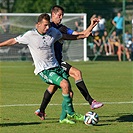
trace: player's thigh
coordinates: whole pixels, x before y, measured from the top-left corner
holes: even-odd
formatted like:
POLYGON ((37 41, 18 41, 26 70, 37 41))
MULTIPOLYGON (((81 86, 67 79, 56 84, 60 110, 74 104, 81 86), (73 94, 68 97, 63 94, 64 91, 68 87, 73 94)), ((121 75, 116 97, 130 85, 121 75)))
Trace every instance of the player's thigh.
POLYGON ((64 78, 59 75, 55 72, 50 70, 45 70, 39 73, 39 74, 43 81, 49 84, 53 84, 59 86, 60 86, 61 81, 64 79, 64 78))
POLYGON ((69 75, 72 77, 76 80, 78 80, 82 78, 82 75, 80 70, 72 66, 69 71, 69 75))
POLYGON ((81 78, 82 77, 81 72, 80 70, 74 67, 68 63, 66 62, 62 62, 61 65, 62 68, 73 78, 77 80, 81 78))
POLYGON ((61 62, 61 66, 66 73, 69 74, 69 71, 72 66, 68 63, 66 62, 61 62))

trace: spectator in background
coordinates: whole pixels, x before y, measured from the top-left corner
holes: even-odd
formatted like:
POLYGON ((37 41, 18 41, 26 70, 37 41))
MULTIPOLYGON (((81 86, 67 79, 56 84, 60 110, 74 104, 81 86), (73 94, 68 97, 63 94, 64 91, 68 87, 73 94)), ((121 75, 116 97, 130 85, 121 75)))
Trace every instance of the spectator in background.
POLYGON ((124 43, 127 44, 130 39, 131 41, 132 36, 127 30, 123 36, 124 43))
MULTIPOLYGON (((93 28, 92 32, 93 36, 95 32, 99 31, 99 29, 98 24, 93 28)), ((97 17, 95 13, 94 15, 91 15, 93 16, 89 19, 92 20, 97 17)))
POLYGON ((104 31, 104 33, 102 37, 102 42, 104 46, 104 50, 105 50, 107 56, 112 54, 111 51, 111 46, 109 42, 108 41, 108 35, 107 31, 104 31))
POLYGON ((93 51, 95 55, 101 55, 103 47, 102 49, 102 41, 99 34, 99 31, 96 31, 94 34, 93 40, 94 46, 93 47, 93 51), (99 52, 98 53, 98 51, 99 51, 99 52))
POLYGON ((6 34, 9 33, 10 25, 9 24, 9 20, 7 16, 3 16, 2 21, 2 28, 5 34, 6 32, 6 34))
POLYGON ((131 56, 131 50, 132 40, 132 36, 127 30, 126 32, 123 36, 123 39, 125 44, 125 48, 126 56, 128 61, 131 61, 130 54, 131 56))
POLYGON ((118 12, 116 17, 114 17, 113 21, 112 19, 112 23, 116 28, 116 35, 118 36, 122 34, 123 28, 123 15, 122 17, 120 12, 118 12))
POLYGON ((123 45, 121 45, 120 40, 118 36, 116 36, 116 31, 113 31, 113 32, 110 37, 109 40, 109 42, 111 46, 111 50, 113 55, 116 53, 118 56, 118 60, 121 61, 121 56, 122 52, 124 49, 123 45), (116 50, 115 51, 115 49, 116 49, 116 50))
POLYGON ((101 38, 104 34, 105 28, 105 23, 106 21, 104 17, 103 19, 101 15, 98 15, 98 19, 100 20, 98 24, 98 28, 100 33, 101 38))
POLYGON ((132 46, 132 42, 133 44, 132 40, 129 40, 125 47, 126 56, 128 61, 131 61, 131 57, 129 56, 131 56, 132 46))
POLYGON ((2 17, 0 17, 0 33, 2 33, 6 32, 6 30, 3 24, 2 17))
POLYGON ((78 31, 79 32, 83 30, 83 16, 81 16, 78 21, 75 21, 75 31, 78 31))

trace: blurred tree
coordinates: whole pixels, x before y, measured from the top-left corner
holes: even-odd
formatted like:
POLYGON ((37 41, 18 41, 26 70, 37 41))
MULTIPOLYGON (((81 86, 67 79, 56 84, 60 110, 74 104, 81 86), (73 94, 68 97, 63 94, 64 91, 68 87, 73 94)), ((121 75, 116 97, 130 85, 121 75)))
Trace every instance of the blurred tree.
POLYGON ((12 12, 12 8, 14 4, 14 0, 0 0, 0 12, 10 12, 8 13, 12 12))
POLYGON ((56 1, 52 0, 15 0, 13 8, 13 12, 20 13, 39 13, 46 12, 50 12, 51 7, 56 4, 56 1))

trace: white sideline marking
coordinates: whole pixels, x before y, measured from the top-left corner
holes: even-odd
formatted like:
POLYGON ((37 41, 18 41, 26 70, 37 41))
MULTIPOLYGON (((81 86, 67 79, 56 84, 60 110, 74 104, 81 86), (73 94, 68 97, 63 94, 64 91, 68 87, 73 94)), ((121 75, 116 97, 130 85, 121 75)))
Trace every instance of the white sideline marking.
MULTIPOLYGON (((14 104, 10 105, 0 105, 1 109, 3 107, 14 107, 27 106, 38 106, 41 104, 14 104)), ((102 102, 105 104, 133 104, 133 101, 129 101, 127 102, 102 102)), ((88 103, 75 103, 72 105, 88 105, 88 103)), ((62 104, 60 104, 48 104, 51 106, 58 106, 62 104)))

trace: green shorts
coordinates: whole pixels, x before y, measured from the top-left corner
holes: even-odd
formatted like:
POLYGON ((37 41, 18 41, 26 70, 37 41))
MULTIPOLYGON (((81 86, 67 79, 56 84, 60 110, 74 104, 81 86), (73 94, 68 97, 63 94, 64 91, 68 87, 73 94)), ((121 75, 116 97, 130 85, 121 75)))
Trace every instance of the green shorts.
POLYGON ((48 84, 53 84, 59 86, 60 86, 60 82, 64 79, 68 81, 68 74, 62 69, 64 68, 58 67, 54 68, 53 68, 46 70, 45 70, 39 73, 40 76, 43 80, 45 82, 48 84))

